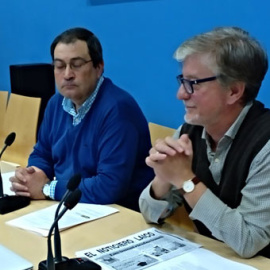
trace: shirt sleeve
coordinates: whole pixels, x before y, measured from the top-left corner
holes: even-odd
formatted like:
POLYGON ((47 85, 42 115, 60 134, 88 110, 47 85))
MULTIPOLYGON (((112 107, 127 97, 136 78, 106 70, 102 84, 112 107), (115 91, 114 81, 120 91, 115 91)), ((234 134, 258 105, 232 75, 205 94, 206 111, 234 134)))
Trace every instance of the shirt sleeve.
POLYGON ((169 208, 168 209, 169 205, 168 201, 164 200, 156 200, 150 195, 151 183, 143 190, 143 191, 141 195, 140 194, 139 203, 140 209, 143 216, 147 223, 159 223, 160 220, 163 213, 168 212, 169 208))
POLYGON ((262 249, 270 243, 270 225, 269 221, 270 207, 270 151, 270 140, 268 142, 257 155, 252 162, 248 176, 246 180, 246 185, 242 191, 242 199, 240 204, 236 209, 232 209, 226 205, 208 189, 203 195, 197 203, 190 214, 190 218, 199 220, 211 231, 213 236, 224 242, 233 249, 241 256, 246 258, 254 256, 262 249))
POLYGON ((143 216, 147 223, 161 223, 168 217, 172 215, 174 211, 178 206, 182 204, 183 200, 182 196, 180 194, 176 189, 172 188, 164 197, 159 200, 154 199, 151 195, 151 189, 152 181, 143 191, 139 199, 139 204, 141 212, 143 216))

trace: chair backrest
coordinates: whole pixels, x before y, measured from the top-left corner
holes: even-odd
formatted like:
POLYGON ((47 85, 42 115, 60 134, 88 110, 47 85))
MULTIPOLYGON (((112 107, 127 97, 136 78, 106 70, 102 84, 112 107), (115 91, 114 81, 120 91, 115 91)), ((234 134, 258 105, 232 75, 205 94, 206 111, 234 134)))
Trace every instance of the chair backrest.
POLYGON ((2 129, 4 122, 5 116, 7 104, 8 98, 8 91, 0 91, 0 126, 2 129))
MULTIPOLYGON (((181 227, 187 229, 185 230, 194 231, 194 225, 187 213, 184 206, 179 206, 176 210, 172 216, 166 219, 167 222, 181 227)), ((150 122, 149 123, 149 127, 152 145, 154 145, 156 140, 160 138, 164 138, 168 136, 172 136, 176 130, 175 129, 164 126, 150 122)))
POLYGON ((37 130, 37 132, 42 121, 47 103, 53 94, 55 94, 55 88, 54 69, 52 65, 47 63, 31 63, 27 64, 22 64, 10 65, 10 75, 11 93, 31 97, 37 97, 41 98, 37 130))
POLYGON ((38 98, 28 97, 11 93, 9 99, 6 111, 5 116, 3 127, 1 134, 1 139, 4 143, 5 138, 12 132, 16 132, 16 138, 12 146, 8 147, 2 157, 2 160, 17 163, 22 166, 26 166, 29 154, 32 152, 34 144, 36 143, 36 135, 39 112, 41 100, 42 99, 38 98))
POLYGON ((148 123, 149 127, 151 140, 152 145, 154 144, 156 140, 161 138, 162 139, 168 136, 172 136, 174 134, 175 130, 175 129, 161 125, 154 123, 150 122, 148 123))

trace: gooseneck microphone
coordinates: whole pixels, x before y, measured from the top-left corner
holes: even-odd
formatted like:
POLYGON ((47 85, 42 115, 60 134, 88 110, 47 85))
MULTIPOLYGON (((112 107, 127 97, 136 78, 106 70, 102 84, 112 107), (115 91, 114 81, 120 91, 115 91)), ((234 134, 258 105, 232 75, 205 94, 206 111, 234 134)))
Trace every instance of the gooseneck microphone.
POLYGON ((14 141, 16 137, 16 133, 14 132, 10 133, 6 138, 4 144, 5 144, 1 151, 0 155, 0 159, 1 159, 2 155, 8 146, 10 146, 14 141))
MULTIPOLYGON (((4 146, 1 151, 0 156, 0 161, 3 154, 7 147, 11 145, 14 141, 16 137, 16 133, 14 132, 10 133, 6 138, 4 144, 4 146)), ((1 180, 0 189, 0 198, 2 198, 4 196, 3 191, 3 183, 1 173, 0 176, 1 180)))
MULTIPOLYGON (((3 190, 3 182, 1 172, 0 173, 0 214, 4 214, 20 209, 29 205, 30 203, 30 198, 28 197, 19 196, 11 195, 13 196, 4 195, 3 190)), ((11 145, 14 141, 16 136, 16 133, 12 132, 6 138, 4 143, 4 147, 2 149, 0 153, 0 160, 2 156, 7 147, 11 145)))
POLYGON ((71 210, 79 201, 81 197, 81 191, 78 189, 77 188, 74 192, 70 193, 65 202, 64 203, 64 208, 54 221, 49 231, 48 238, 48 246, 47 265, 47 269, 50 270, 55 270, 55 265, 53 256, 52 252, 51 237, 53 230, 55 227, 55 226, 65 213, 67 210, 71 210))
MULTIPOLYGON (((57 219, 59 212, 60 209, 64 201, 66 200, 70 193, 74 191, 79 185, 81 181, 81 175, 79 174, 75 174, 74 176, 69 179, 67 186, 67 190, 64 195, 57 207, 55 214, 55 220, 57 219)), ((55 257, 55 261, 56 263, 67 260, 69 258, 63 257, 62 258, 61 244, 61 240, 58 226, 58 222, 55 223, 54 238, 54 243, 55 257)))
POLYGON ((55 226, 65 213, 67 210, 71 210, 79 201, 81 197, 81 192, 78 188, 74 191, 70 192, 67 196, 66 200, 64 202, 64 208, 57 217, 54 221, 49 231, 48 236, 48 249, 47 260, 43 261, 40 262, 38 268, 40 270, 96 270, 101 270, 101 267, 95 263, 90 261, 89 260, 85 258, 81 258, 67 259, 67 260, 56 263, 53 257, 51 241, 51 236, 55 226))

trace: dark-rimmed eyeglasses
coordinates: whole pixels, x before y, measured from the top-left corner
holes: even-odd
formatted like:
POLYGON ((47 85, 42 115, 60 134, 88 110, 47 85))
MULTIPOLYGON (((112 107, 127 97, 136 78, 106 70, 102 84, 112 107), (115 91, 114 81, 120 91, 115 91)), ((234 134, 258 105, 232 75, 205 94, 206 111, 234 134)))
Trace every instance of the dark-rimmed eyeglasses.
POLYGON ((193 85, 194 85, 205 82, 210 81, 216 80, 218 76, 214 76, 205 78, 192 80, 184 79, 182 74, 181 74, 176 77, 179 84, 179 85, 183 84, 184 88, 188 94, 193 94, 194 92, 193 85))
POLYGON ((90 62, 92 62, 92 59, 88 60, 86 60, 82 58, 73 58, 75 59, 71 59, 69 63, 65 63, 64 61, 57 59, 54 60, 52 64, 54 66, 54 70, 59 73, 60 73, 66 70, 67 65, 69 65, 70 69, 74 71, 80 71, 83 66, 90 62))

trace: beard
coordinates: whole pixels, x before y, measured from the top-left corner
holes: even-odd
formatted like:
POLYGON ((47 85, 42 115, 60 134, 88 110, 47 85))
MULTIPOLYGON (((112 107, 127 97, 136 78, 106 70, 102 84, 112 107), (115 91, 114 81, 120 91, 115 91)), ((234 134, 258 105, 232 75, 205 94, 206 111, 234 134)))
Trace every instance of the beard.
POLYGON ((184 118, 185 122, 191 125, 196 125, 203 126, 203 124, 201 120, 199 115, 197 114, 189 115, 191 114, 186 113, 184 116, 184 118))

